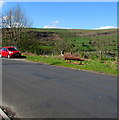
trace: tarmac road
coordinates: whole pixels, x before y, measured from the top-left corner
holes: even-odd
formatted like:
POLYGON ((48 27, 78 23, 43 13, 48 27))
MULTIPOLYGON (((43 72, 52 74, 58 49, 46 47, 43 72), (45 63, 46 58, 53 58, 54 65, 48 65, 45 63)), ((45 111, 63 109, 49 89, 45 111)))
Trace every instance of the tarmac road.
POLYGON ((8 107, 11 111, 15 112, 15 116, 21 118, 116 118, 117 116, 117 78, 113 76, 106 75, 93 73, 79 70, 75 70, 67 68, 53 66, 36 63, 21 61, 3 59, 2 68, 2 78, 3 106, 8 107))

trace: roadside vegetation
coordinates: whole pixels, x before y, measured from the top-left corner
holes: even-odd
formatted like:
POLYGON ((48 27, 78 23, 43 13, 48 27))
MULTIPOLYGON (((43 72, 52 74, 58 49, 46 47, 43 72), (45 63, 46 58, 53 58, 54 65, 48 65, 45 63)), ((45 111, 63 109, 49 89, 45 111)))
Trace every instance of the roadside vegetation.
POLYGON ((31 53, 35 56, 27 55, 27 60, 35 61, 40 62, 47 63, 52 65, 56 65, 73 68, 99 72, 117 75, 117 60, 118 54, 117 33, 117 29, 101 30, 92 30, 70 29, 44 29, 32 28, 31 23, 30 25, 29 19, 27 19, 24 13, 19 6, 12 8, 4 13, 2 20, 3 24, 2 25, 2 46, 14 46, 18 48, 21 52, 31 53), (77 55, 80 57, 85 59, 84 64, 85 65, 76 65, 67 63, 62 57, 59 57, 60 54, 70 54, 77 55))
MULTIPOLYGON (((65 61, 63 58, 64 57, 56 56, 48 56, 30 55, 26 54, 27 58, 26 59, 30 61, 42 63, 46 63, 52 65, 67 67, 77 69, 91 71, 102 73, 105 73, 111 75, 117 75, 117 62, 113 62, 109 60, 105 62, 101 62, 100 60, 96 60, 88 59, 82 62, 84 64, 80 65, 75 64, 71 64, 67 63, 70 61, 65 61)), ((71 61, 72 63, 76 63, 78 62, 71 61)))

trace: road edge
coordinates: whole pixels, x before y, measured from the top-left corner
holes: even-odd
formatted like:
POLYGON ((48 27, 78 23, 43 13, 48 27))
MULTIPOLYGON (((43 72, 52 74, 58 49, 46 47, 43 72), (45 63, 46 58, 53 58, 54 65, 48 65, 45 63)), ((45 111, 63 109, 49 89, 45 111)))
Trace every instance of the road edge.
MULTIPOLYGON (((100 72, 87 70, 81 69, 79 69, 68 67, 56 65, 52 65, 48 63, 44 63, 39 61, 39 62, 34 61, 26 59, 8 59, 10 60, 21 61, 33 63, 40 63, 45 65, 49 65, 58 67, 71 69, 74 70, 80 70, 86 72, 95 73, 96 74, 105 75, 109 76, 116 77, 119 75, 117 74, 118 75, 111 74, 100 72)), ((6 60, 8 60, 7 58, 6 60)))
POLYGON ((0 107, 0 114, 4 120, 11 120, 3 111, 0 107))

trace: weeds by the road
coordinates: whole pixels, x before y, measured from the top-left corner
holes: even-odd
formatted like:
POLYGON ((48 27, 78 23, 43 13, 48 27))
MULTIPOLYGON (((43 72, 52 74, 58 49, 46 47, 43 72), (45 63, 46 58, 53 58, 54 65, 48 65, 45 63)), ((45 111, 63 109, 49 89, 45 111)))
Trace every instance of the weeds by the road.
POLYGON ((117 64, 114 62, 110 61, 102 62, 98 60, 87 60, 83 61, 84 64, 83 65, 71 64, 67 63, 64 59, 60 57, 46 56, 35 56, 37 55, 32 56, 28 55, 27 57, 27 61, 28 60, 36 62, 47 63, 51 65, 63 66, 66 67, 78 69, 92 71, 103 73, 109 74, 112 75, 117 75, 117 64))

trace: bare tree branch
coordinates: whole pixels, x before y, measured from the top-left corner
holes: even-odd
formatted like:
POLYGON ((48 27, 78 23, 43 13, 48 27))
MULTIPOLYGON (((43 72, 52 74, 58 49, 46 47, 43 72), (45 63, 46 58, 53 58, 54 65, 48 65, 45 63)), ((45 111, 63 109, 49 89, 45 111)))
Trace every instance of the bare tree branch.
POLYGON ((12 8, 5 12, 2 16, 2 27, 3 41, 4 39, 3 43, 15 46, 17 46, 17 44, 20 40, 21 36, 21 33, 26 31, 26 28, 30 28, 31 23, 29 21, 25 15, 24 10, 23 12, 20 6, 15 6, 17 7, 12 8))

